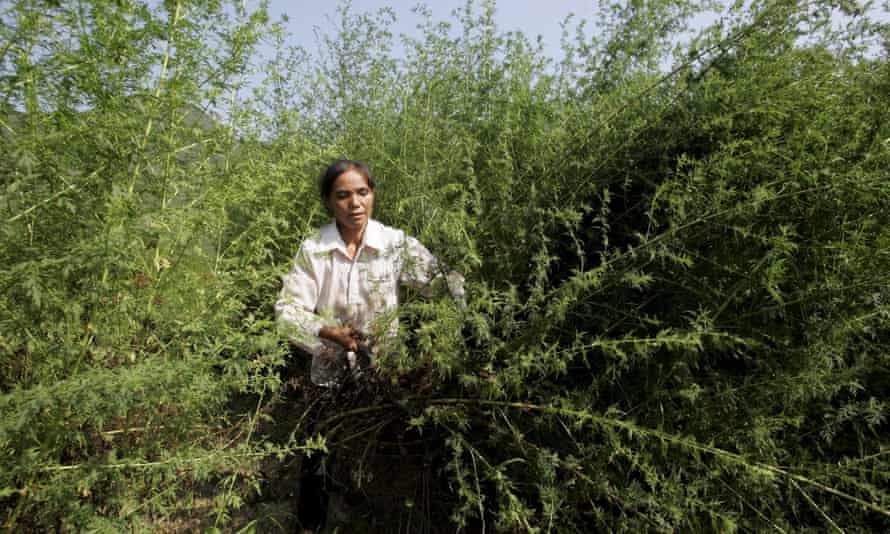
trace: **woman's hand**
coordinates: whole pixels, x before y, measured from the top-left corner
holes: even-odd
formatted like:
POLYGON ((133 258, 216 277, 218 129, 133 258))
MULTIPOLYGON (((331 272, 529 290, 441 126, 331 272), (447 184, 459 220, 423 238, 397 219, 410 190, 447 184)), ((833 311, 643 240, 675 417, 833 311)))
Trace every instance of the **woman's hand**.
POLYGON ((354 352, 358 350, 359 342, 362 337, 360 332, 350 327, 322 327, 318 333, 319 337, 329 340, 338 344, 346 350, 354 352))

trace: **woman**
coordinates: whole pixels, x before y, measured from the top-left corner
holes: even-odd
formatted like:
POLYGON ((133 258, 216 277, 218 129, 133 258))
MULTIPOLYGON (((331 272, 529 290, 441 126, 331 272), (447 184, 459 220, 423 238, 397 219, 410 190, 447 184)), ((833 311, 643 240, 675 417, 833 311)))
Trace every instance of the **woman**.
MULTIPOLYGON (((433 281, 444 280, 454 297, 463 304, 463 277, 453 272, 443 277, 436 259, 417 240, 372 219, 376 184, 367 166, 358 161, 338 160, 328 167, 320 181, 321 199, 335 220, 302 243, 291 270, 283 279, 283 286, 275 306, 278 321, 292 342, 312 355, 311 379, 315 384, 326 387, 336 386, 346 369, 370 364, 376 349, 397 332, 396 309, 398 302, 398 284, 403 283, 429 293, 433 281)), ((315 456, 303 462, 297 517, 305 532, 318 531, 324 526, 328 499, 324 487, 320 456, 315 456)))
POLYGON ((398 302, 398 283, 406 284, 429 294, 437 281, 444 281, 453 296, 463 304, 463 277, 454 271, 445 275, 435 257, 417 240, 372 219, 376 184, 366 164, 357 161, 339 160, 330 165, 320 179, 321 199, 335 220, 303 242, 290 271, 283 279, 283 286, 275 307, 277 319, 293 343, 313 355, 310 375, 313 383, 323 386, 335 385, 344 369, 355 367, 364 358, 371 359, 380 346, 397 333, 396 309, 398 302))

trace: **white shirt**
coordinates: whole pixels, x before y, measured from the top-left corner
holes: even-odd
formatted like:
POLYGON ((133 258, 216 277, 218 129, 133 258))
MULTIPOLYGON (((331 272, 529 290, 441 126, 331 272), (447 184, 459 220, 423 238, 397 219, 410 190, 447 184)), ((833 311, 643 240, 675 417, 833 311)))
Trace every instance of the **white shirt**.
MULTIPOLYGON (((283 285, 275 306, 277 321, 292 342, 313 355, 311 378, 317 385, 333 385, 340 370, 336 357, 343 349, 336 344, 318 337, 319 330, 326 326, 350 326, 379 340, 397 334, 398 283, 402 283, 424 291, 433 280, 443 275, 436 259, 419 241, 400 230, 388 227, 374 220, 369 220, 363 240, 353 259, 348 258, 345 245, 334 222, 323 226, 316 234, 304 240, 294 260, 291 271, 283 277, 283 285)), ((454 297, 463 302, 463 277, 453 271, 442 277, 454 297)))

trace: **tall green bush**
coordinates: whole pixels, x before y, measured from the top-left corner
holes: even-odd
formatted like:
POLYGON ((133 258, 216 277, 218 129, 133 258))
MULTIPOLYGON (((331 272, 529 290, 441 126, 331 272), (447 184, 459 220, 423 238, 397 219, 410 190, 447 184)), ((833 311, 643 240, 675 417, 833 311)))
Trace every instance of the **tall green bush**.
MULTIPOLYGON (((422 7, 420 31, 395 53, 391 10, 362 15, 341 4, 335 33, 321 37, 319 56, 288 47, 284 27, 236 3, 169 1, 162 5, 84 0, 70 3, 20 2, 3 8, 0 44, 3 211, 0 340, 0 504, 8 529, 263 528, 268 463, 322 447, 354 454, 353 483, 365 486, 392 435, 415 436, 423 445, 421 468, 438 475, 386 510, 372 508, 380 521, 408 519, 421 530, 481 530, 512 532, 588 531, 887 530, 890 507, 887 483, 887 242, 890 82, 887 29, 854 3, 774 1, 734 6, 709 27, 689 32, 690 17, 708 6, 683 2, 632 2, 606 7, 587 23, 566 23, 561 61, 552 61, 524 34, 497 30, 494 2, 471 3, 440 24, 422 7), (469 307, 406 293, 399 349, 380 362, 380 381, 337 392, 289 394, 285 367, 294 358, 273 326, 271 303, 300 240, 326 219, 316 197, 314 177, 331 159, 343 156, 369 161, 379 181, 378 217, 415 235, 444 261, 468 275, 469 307), (265 83, 256 84, 258 43, 276 45, 265 83)), ((355 517, 354 530, 380 531, 381 523, 355 517)))

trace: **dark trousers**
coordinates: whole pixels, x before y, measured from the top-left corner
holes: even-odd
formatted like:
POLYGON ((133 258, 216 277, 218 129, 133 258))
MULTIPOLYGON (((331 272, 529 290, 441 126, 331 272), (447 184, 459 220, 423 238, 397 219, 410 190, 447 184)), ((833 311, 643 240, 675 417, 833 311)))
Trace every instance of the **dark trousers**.
POLYGON ((297 520, 302 528, 319 531, 324 527, 327 514, 329 497, 325 485, 325 476, 323 464, 325 454, 316 451, 309 457, 303 458, 301 469, 299 496, 297 511, 297 520))

